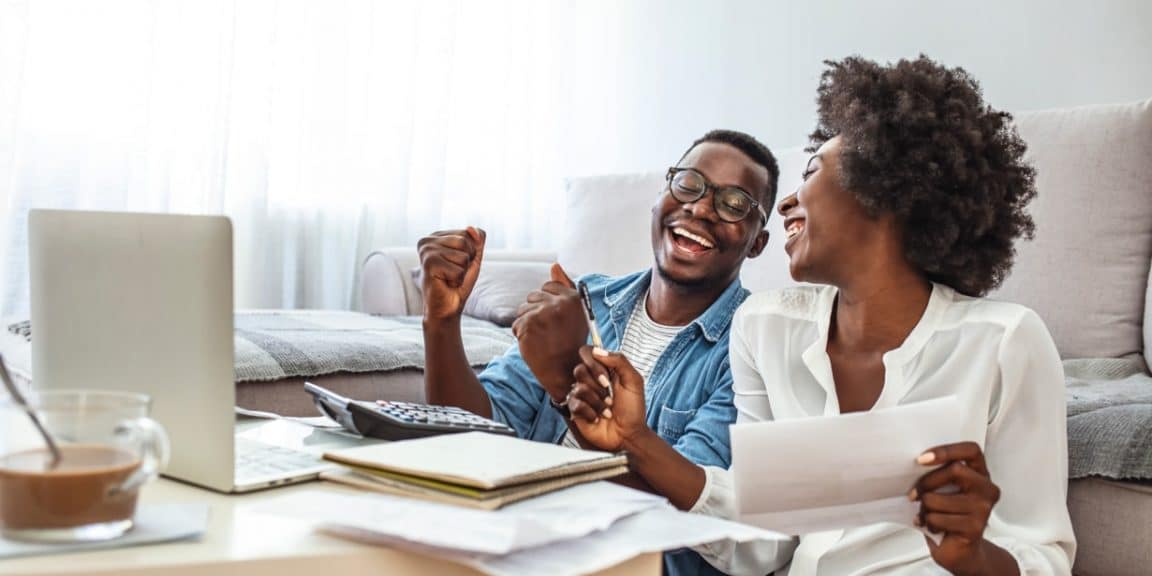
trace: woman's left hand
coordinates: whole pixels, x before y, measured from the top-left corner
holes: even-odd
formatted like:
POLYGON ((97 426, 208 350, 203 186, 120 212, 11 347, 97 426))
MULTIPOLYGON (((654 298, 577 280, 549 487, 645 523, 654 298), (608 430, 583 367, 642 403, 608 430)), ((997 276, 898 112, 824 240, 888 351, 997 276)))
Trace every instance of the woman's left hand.
POLYGON ((985 540, 983 535, 993 508, 1000 498, 1000 490, 991 479, 982 450, 977 443, 964 442, 935 447, 923 453, 917 460, 921 465, 937 467, 919 478, 909 497, 922 503, 916 523, 933 533, 944 533, 939 545, 926 537, 932 557, 940 565, 954 574, 986 574, 999 558, 989 558, 990 547, 995 550, 991 555, 996 556, 1002 551, 985 540))
POLYGON ((628 440, 647 429, 643 378, 623 354, 584 346, 579 351, 582 362, 572 371, 576 381, 567 399, 571 417, 584 439, 601 450, 616 451, 625 449, 628 440), (609 385, 613 387, 614 395, 610 398, 608 394, 609 385))

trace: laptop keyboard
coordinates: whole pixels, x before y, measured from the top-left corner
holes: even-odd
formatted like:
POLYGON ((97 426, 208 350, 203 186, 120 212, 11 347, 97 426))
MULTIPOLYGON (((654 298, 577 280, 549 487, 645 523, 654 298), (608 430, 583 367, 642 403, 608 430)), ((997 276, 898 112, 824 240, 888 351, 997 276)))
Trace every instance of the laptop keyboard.
POLYGON ((322 469, 326 464, 320 457, 306 452, 282 447, 237 436, 235 440, 235 475, 238 480, 248 478, 261 478, 271 476, 290 476, 298 472, 322 469))

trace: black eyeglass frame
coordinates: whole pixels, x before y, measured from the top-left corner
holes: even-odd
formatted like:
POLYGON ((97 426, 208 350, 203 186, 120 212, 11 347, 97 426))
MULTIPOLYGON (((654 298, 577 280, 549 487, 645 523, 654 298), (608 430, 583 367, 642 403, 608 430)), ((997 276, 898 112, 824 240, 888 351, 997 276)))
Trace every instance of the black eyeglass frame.
POLYGON ((761 226, 767 226, 768 216, 763 207, 762 203, 756 200, 746 191, 739 187, 733 186, 720 186, 711 182, 700 172, 693 168, 670 167, 666 174, 667 189, 674 199, 683 204, 694 203, 707 194, 709 190, 713 191, 712 199, 714 211, 720 219, 726 222, 735 223, 742 221, 750 215, 754 209, 759 211, 761 218, 761 226), (751 209, 737 220, 730 220, 724 217, 722 211, 717 205, 718 192, 726 189, 735 190, 743 195, 751 204, 751 209), (680 172, 690 172, 699 177, 703 184, 703 189, 697 192, 694 197, 684 200, 672 184, 674 177, 680 172))

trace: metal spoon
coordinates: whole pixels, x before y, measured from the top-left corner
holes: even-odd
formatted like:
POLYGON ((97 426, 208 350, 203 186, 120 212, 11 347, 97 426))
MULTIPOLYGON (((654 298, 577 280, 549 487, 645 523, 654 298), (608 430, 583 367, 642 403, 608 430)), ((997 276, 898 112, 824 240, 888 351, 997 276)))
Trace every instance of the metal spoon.
POLYGON ((49 433, 44 427, 35 413, 25 400, 12 380, 5 366, 2 355, 0 355, 0 378, 13 399, 26 413, 44 439, 52 455, 52 459, 49 465, 49 469, 55 469, 59 464, 62 458, 61 453, 56 443, 49 433))

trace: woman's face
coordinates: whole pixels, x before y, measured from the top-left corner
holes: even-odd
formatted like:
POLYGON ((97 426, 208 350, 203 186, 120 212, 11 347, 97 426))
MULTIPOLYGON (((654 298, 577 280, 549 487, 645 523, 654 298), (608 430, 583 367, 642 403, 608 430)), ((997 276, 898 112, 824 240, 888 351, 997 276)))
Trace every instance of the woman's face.
POLYGON ((869 265, 868 248, 885 227, 881 220, 870 216, 852 193, 841 186, 839 173, 841 138, 837 136, 825 142, 810 159, 805 170, 802 183, 796 191, 779 202, 777 209, 784 218, 785 236, 785 249, 790 259, 790 275, 797 281, 840 285, 846 275, 869 265))

